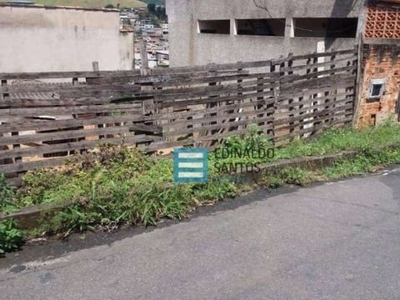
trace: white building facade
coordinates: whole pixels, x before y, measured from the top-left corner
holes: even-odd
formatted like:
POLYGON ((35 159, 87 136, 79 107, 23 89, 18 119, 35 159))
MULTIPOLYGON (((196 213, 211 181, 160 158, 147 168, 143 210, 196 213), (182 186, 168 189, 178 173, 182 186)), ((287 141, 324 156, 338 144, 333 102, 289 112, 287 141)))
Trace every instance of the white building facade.
POLYGON ((0 72, 38 72, 61 71, 91 71, 93 61, 99 62, 99 70, 130 70, 134 68, 134 61, 133 32, 120 32, 120 19, 118 10, 94 9, 87 9, 68 7, 46 7, 35 5, 14 5, 2 3, 0 7, 0 72))

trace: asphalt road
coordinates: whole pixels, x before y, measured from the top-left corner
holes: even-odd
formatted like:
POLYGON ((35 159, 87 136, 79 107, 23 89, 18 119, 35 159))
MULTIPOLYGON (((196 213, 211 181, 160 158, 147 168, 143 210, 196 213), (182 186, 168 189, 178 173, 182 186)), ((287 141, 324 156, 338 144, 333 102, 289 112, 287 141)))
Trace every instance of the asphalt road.
POLYGON ((13 268, 0 267, 0 299, 53 299, 213 299, 347 299, 378 300, 400 299, 400 168, 378 175, 319 185, 269 197, 264 192, 254 195, 252 201, 241 206, 197 217, 190 221, 127 237, 109 244, 71 252, 45 260, 34 260, 13 268))

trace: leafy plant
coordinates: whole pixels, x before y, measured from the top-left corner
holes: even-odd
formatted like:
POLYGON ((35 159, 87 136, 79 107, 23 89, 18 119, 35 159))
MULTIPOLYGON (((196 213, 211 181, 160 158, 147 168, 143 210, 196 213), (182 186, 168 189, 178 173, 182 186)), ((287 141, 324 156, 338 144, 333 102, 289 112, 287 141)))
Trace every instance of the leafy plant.
POLYGON ((7 183, 4 174, 0 173, 0 212, 10 212, 16 210, 16 204, 15 202, 17 197, 17 193, 15 188, 7 183))
POLYGON ((0 223, 0 255, 4 255, 4 253, 14 251, 20 249, 24 241, 24 237, 22 232, 16 228, 16 222, 13 220, 7 220, 0 223))

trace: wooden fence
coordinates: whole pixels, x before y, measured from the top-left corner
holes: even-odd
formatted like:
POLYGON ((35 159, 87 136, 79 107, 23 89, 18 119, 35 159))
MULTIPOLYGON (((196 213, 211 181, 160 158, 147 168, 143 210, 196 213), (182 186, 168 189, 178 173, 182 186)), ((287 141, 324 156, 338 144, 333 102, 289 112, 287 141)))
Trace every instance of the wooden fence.
POLYGON ((357 69, 357 49, 297 56, 292 55, 277 60, 181 68, 155 69, 144 74, 139 71, 101 71, 85 72, 19 73, 0 73, 0 171, 11 177, 35 168, 61 165, 67 156, 94 147, 100 143, 128 143, 149 152, 170 152, 174 147, 191 146, 212 147, 226 137, 244 133, 248 124, 256 124, 278 144, 296 136, 304 137, 309 136, 326 127, 351 123, 353 115, 357 69))

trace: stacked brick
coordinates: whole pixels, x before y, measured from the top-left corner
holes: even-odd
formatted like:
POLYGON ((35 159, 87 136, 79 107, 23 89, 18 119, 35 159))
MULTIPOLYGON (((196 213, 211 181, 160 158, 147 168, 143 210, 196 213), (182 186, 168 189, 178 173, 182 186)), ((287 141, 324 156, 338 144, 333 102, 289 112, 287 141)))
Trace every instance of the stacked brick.
POLYGON ((368 9, 364 36, 367 38, 393 39, 400 39, 400 7, 382 6, 369 6, 368 9))

